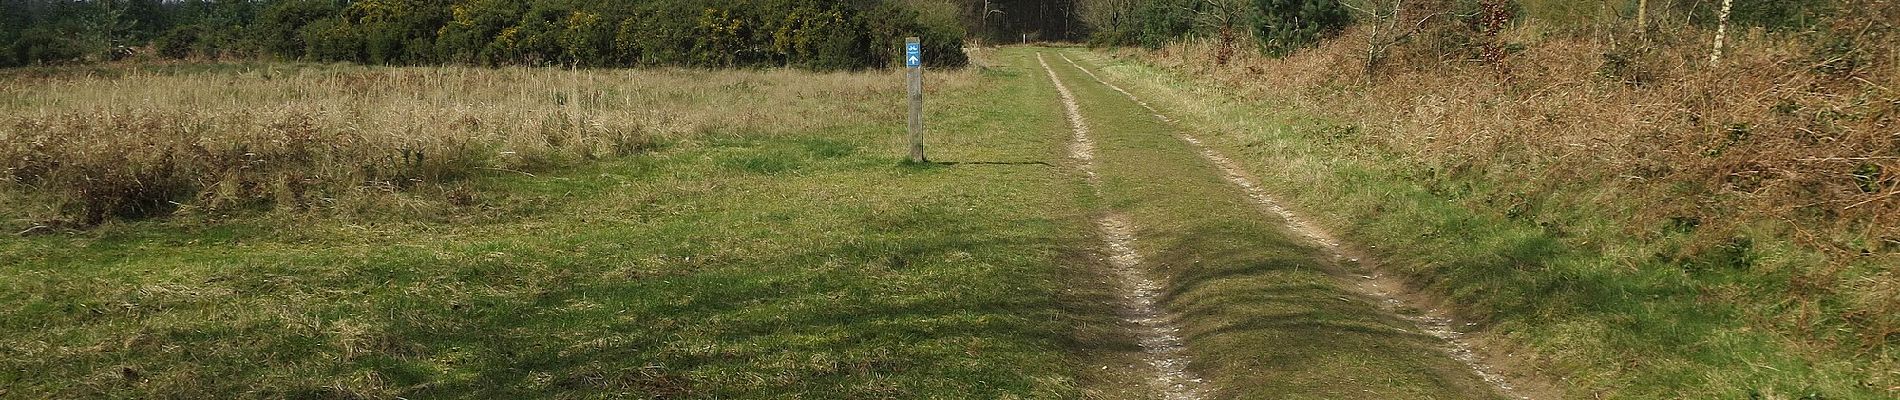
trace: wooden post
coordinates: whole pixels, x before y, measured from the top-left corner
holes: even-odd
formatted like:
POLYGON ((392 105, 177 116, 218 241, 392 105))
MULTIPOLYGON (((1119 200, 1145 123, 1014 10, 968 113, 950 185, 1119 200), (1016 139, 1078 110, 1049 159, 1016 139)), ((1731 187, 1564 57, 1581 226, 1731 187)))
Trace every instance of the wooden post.
POLYGON ((910 143, 910 161, 920 163, 928 162, 924 151, 922 114, 923 110, 922 56, 920 39, 916 37, 908 37, 906 41, 906 53, 905 57, 908 83, 909 115, 908 127, 910 143))

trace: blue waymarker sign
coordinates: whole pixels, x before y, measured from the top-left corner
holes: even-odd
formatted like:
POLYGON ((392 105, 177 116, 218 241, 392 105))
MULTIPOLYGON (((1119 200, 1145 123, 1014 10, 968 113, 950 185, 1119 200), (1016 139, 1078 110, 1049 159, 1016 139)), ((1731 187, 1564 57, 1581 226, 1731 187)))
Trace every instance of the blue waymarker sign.
POLYGON ((906 43, 906 64, 908 68, 920 68, 922 64, 921 59, 921 47, 920 43, 906 43))

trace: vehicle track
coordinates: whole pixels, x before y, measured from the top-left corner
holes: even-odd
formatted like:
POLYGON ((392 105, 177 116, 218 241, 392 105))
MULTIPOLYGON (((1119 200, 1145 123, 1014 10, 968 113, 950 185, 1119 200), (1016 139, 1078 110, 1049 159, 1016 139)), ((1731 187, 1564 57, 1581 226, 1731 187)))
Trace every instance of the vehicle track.
MULTIPOLYGON (((1189 362, 1185 342, 1179 334, 1180 329, 1160 303, 1163 286, 1149 277, 1142 264, 1142 258, 1136 249, 1136 227, 1130 218, 1111 210, 1097 220, 1097 224, 1103 237, 1113 271, 1118 281, 1121 317, 1132 329, 1152 371, 1146 376, 1154 394, 1167 400, 1195 400, 1204 398, 1207 391, 1203 380, 1187 369, 1189 362)), ((1070 146, 1070 156, 1099 198, 1103 195, 1103 186, 1096 169, 1095 145, 1074 95, 1039 52, 1037 58, 1059 93, 1074 134, 1070 146)))
MULTIPOLYGON (((1343 242, 1327 231, 1310 222, 1279 202, 1237 164, 1194 136, 1177 129, 1174 136, 1192 146, 1194 150, 1218 169, 1228 182, 1242 190, 1252 202, 1264 210, 1283 219, 1289 228, 1324 250, 1336 260, 1356 264, 1370 273, 1350 274, 1343 271, 1329 271, 1332 275, 1341 279, 1346 287, 1359 294, 1375 300, 1383 311, 1412 323, 1417 330, 1437 338, 1443 343, 1441 350, 1467 367, 1502 395, 1511 398, 1528 400, 1532 398, 1520 392, 1512 380, 1484 360, 1463 333, 1456 330, 1457 321, 1447 311, 1415 296, 1408 296, 1405 283, 1397 278, 1379 272, 1376 264, 1357 247, 1343 242), (1421 310, 1413 315, 1400 310, 1421 310)), ((1158 109, 1127 90, 1106 81, 1089 69, 1064 54, 1057 55, 1098 83, 1123 95, 1147 111, 1155 118, 1167 124, 1178 124, 1175 120, 1162 114, 1158 109)), ((1057 81, 1066 103, 1070 103, 1072 121, 1079 121, 1080 117, 1074 110, 1073 97, 1057 81)))

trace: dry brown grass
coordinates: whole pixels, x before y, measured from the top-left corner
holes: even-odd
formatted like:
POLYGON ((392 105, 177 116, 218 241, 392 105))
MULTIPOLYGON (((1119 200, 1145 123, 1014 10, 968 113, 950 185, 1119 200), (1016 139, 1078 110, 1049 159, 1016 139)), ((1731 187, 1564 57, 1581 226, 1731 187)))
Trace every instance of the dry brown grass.
MULTIPOLYGON (((333 207, 370 195, 441 185, 477 173, 525 173, 595 159, 637 154, 657 147, 721 135, 769 135, 813 129, 854 115, 895 113, 896 76, 886 72, 816 74, 786 71, 608 70, 424 68, 377 68, 303 65, 120 66, 93 70, 19 70, 0 75, 0 191, 15 199, 3 212, 23 223, 76 226, 169 213, 179 209, 213 212, 235 208, 303 209, 333 207)), ((969 81, 969 75, 952 73, 933 76, 952 85, 969 81)))
MULTIPOLYGON (((1184 43, 1140 56, 1160 66, 1217 81, 1240 96, 1315 111, 1365 130, 1354 142, 1396 157, 1429 185, 1479 183, 1465 204, 1576 232, 1563 233, 1597 248, 1626 244, 1643 252, 1622 262, 1638 269, 1652 256, 1686 267, 1718 258, 1739 245, 1744 273, 1770 285, 1709 283, 1705 298, 1743 304, 1753 325, 1785 333, 1817 351, 1889 358, 1900 344, 1900 90, 1900 52, 1879 36, 1866 36, 1852 55, 1795 37, 1746 31, 1717 66, 1708 65, 1708 33, 1693 29, 1651 33, 1645 40, 1627 32, 1556 32, 1520 25, 1498 39, 1523 46, 1496 66, 1424 36, 1394 50, 1393 58, 1369 75, 1364 66, 1367 32, 1358 28, 1319 47, 1278 60, 1251 54, 1222 66, 1212 43, 1184 43)), ((1894 376, 1877 376, 1868 382, 1893 382, 1894 376)))

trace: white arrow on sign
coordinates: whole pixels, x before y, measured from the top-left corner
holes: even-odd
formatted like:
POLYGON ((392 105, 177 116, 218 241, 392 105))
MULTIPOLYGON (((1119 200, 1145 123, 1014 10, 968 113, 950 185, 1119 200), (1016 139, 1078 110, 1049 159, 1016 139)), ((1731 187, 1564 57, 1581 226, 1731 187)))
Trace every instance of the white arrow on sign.
POLYGON ((908 61, 909 64, 915 65, 920 64, 920 61, 918 57, 913 55, 914 56, 909 56, 908 61))

